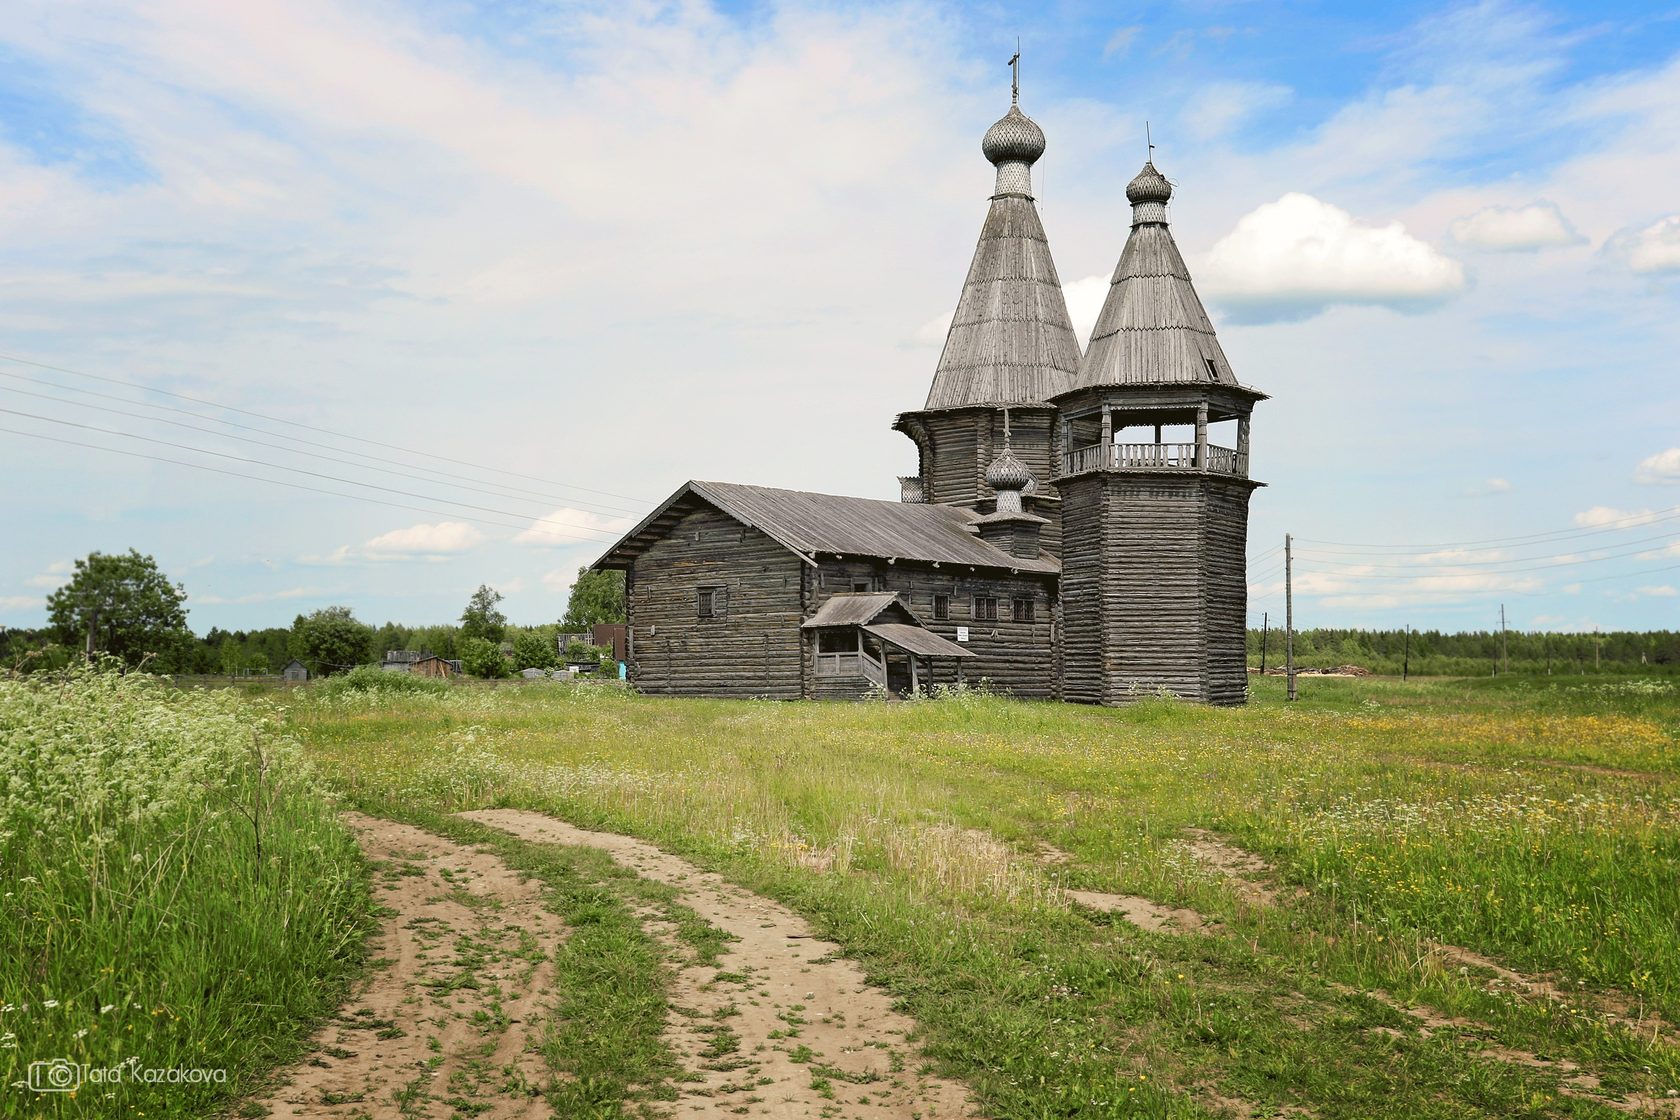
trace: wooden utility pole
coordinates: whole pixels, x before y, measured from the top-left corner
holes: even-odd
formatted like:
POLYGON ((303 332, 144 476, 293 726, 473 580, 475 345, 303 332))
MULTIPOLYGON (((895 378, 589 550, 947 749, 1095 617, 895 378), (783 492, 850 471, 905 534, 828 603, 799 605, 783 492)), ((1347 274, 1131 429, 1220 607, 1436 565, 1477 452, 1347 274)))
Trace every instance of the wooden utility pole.
POLYGON ((1508 675, 1509 669, 1506 618, 1504 604, 1500 604, 1501 636, 1501 672, 1508 675))
POLYGON ((1269 634, 1269 614, 1263 611, 1263 624, 1262 647, 1260 663, 1260 673, 1263 677, 1266 669, 1267 655, 1267 650, 1269 634))
POLYGON ((1595 634, 1595 673, 1600 669, 1601 639, 1599 629, 1595 627, 1594 636, 1595 634))
POLYGON ((85 650, 85 657, 89 662, 93 661, 95 649, 95 637, 99 615, 99 610, 96 606, 90 610, 85 650))
POLYGON ((1296 679, 1293 658, 1292 571, 1292 534, 1286 534, 1285 543, 1286 603, 1286 679, 1287 685, 1286 696, 1288 701, 1295 701, 1297 697, 1296 679))
POLYGON ((1403 652, 1403 660, 1402 679, 1404 683, 1408 679, 1409 671, 1409 624, 1406 624, 1403 652))

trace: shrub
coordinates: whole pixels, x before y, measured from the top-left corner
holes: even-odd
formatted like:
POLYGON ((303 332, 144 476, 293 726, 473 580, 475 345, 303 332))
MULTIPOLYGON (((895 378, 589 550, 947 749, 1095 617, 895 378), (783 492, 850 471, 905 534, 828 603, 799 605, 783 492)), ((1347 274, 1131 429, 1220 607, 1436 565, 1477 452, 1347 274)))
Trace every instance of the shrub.
POLYGON ((349 693, 402 694, 447 692, 449 686, 446 681, 402 672, 388 671, 374 666, 360 666, 341 676, 323 680, 314 686, 315 690, 327 696, 337 696, 349 693))

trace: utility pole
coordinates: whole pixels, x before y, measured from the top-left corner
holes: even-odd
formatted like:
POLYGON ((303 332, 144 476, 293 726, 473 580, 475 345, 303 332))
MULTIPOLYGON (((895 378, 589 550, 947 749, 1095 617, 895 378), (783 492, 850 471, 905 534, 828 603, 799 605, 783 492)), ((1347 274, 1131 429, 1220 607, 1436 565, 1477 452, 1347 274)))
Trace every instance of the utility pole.
POLYGON ((1269 634, 1269 614, 1263 611, 1263 624, 1262 647, 1260 666, 1260 673, 1263 677, 1266 669, 1267 653, 1267 649, 1269 634))
POLYGON ((1595 673, 1600 669, 1601 639, 1599 628, 1595 626, 1594 634, 1595 636, 1595 673))
POLYGON ((1285 542, 1286 600, 1286 662, 1287 700, 1292 702, 1297 700, 1296 680, 1293 657, 1292 572, 1292 534, 1286 534, 1285 542))
POLYGON ((1507 636, 1506 617, 1504 603, 1500 604, 1501 638, 1501 672, 1507 674, 1509 670, 1507 636))
POLYGON ((1409 672, 1409 624, 1406 624, 1405 631, 1403 658, 1402 679, 1404 683, 1408 678, 1409 672))
POLYGON ((96 606, 91 608, 89 615, 88 628, 85 649, 85 657, 89 662, 93 661, 95 649, 95 636, 99 615, 99 610, 96 606))

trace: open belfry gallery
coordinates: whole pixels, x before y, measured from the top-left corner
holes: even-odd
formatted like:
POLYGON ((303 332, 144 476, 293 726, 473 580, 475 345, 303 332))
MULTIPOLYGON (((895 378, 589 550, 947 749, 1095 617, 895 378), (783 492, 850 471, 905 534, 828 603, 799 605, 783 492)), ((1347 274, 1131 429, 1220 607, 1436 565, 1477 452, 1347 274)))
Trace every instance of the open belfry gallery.
POLYGON ((1015 105, 983 135, 982 153, 997 168, 994 192, 925 405, 892 423, 915 444, 919 471, 900 479, 900 502, 689 480, 594 565, 626 572, 629 679, 643 693, 828 700, 888 696, 963 681, 1026 697, 1118 705, 1164 688, 1186 699, 1233 706, 1246 700, 1246 542, 1249 508, 1249 414, 1264 394, 1238 384, 1168 228, 1169 181, 1149 161, 1127 186, 1131 228, 1089 344, 1082 355, 1032 193, 1031 169, 1047 147, 1042 130, 1015 105))

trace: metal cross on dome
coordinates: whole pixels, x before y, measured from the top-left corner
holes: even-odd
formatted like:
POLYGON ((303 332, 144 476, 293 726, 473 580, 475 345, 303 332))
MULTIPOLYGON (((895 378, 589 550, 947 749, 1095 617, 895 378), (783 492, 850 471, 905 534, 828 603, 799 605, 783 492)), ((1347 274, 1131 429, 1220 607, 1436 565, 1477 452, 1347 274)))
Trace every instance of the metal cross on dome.
POLYGON ((1008 63, 1012 70, 1012 104, 1018 104, 1019 82, 1019 67, 1020 51, 1018 42, 1016 51, 1008 63))

